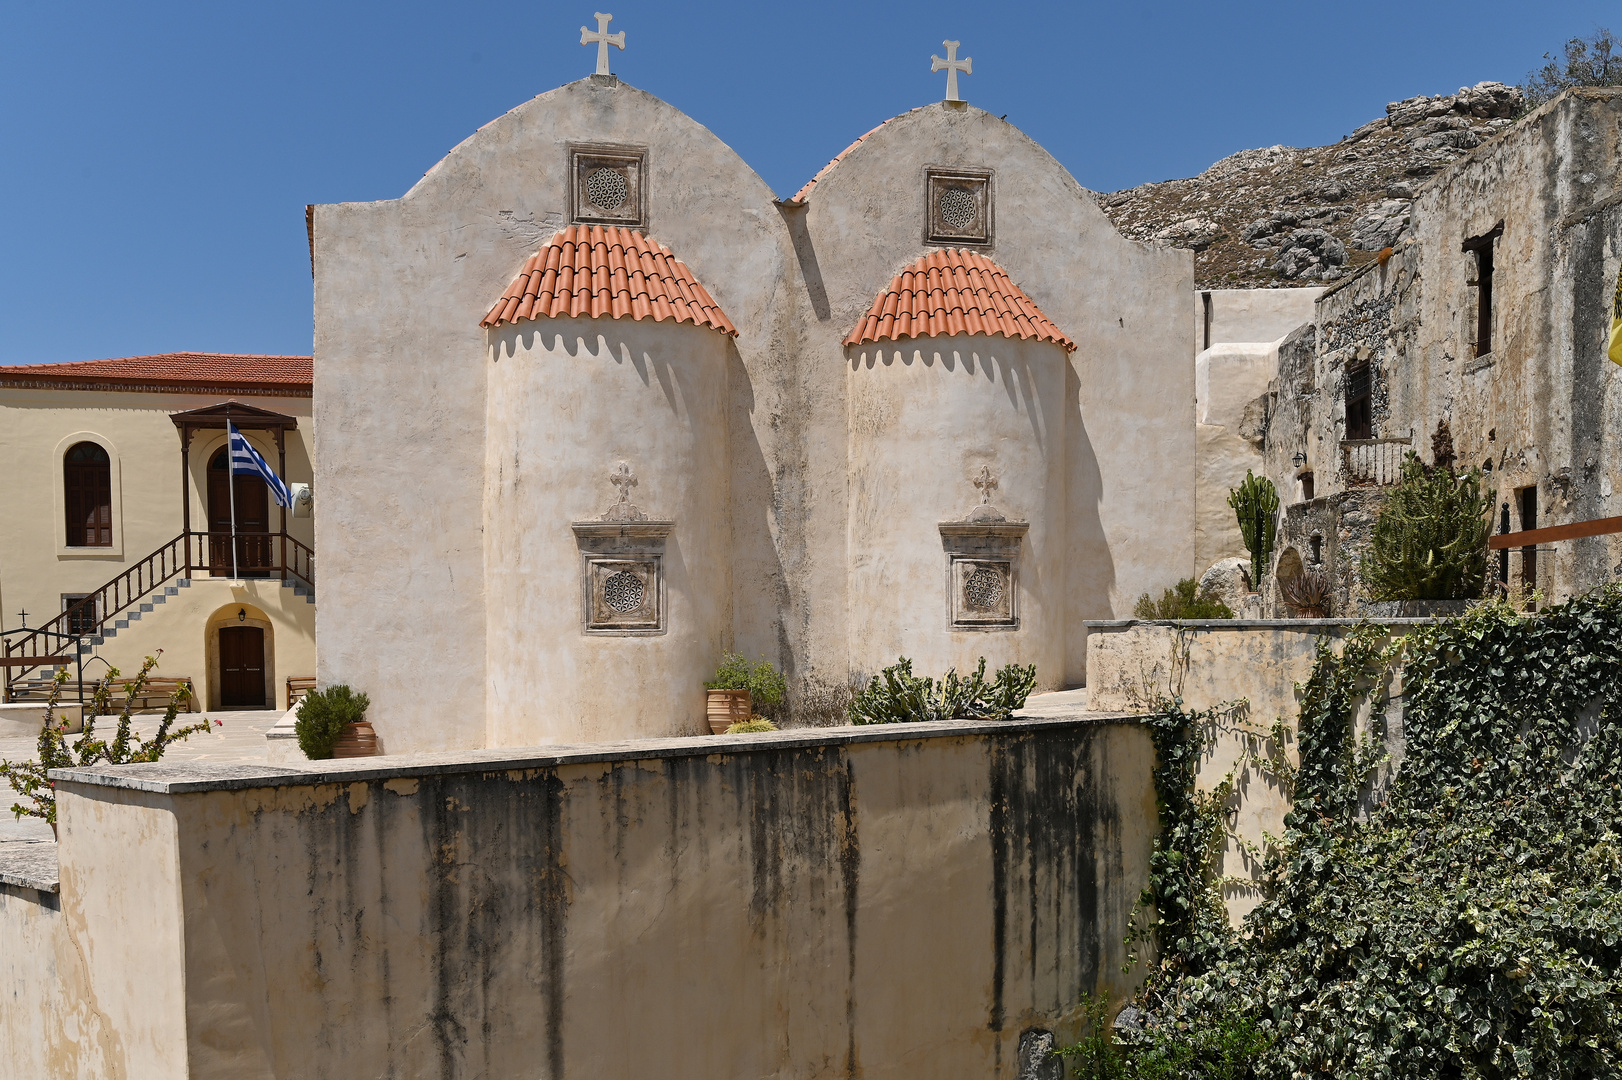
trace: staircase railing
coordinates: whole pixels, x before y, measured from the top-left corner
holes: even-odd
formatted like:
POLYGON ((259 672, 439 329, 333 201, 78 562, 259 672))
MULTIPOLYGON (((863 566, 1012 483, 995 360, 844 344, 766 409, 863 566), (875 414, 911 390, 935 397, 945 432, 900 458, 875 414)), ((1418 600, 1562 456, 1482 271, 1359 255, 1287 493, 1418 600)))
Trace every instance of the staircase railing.
POLYGON ((4 700, 12 700, 12 688, 38 668, 62 663, 63 641, 99 636, 109 622, 173 579, 199 572, 213 576, 274 577, 303 584, 314 593, 314 551, 294 538, 281 533, 235 533, 235 563, 231 532, 184 532, 128 568, 39 627, 6 632, 4 636, 4 700))

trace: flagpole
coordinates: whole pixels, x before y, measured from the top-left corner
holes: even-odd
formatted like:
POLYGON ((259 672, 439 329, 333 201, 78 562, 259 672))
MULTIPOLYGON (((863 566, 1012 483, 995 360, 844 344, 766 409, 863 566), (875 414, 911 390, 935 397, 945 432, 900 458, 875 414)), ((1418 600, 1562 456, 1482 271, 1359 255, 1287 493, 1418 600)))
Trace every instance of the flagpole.
POLYGON ((230 504, 232 565, 233 569, 232 580, 238 580, 236 520, 234 502, 235 473, 234 468, 234 443, 235 429, 227 418, 228 439, 227 444, 227 478, 230 504))

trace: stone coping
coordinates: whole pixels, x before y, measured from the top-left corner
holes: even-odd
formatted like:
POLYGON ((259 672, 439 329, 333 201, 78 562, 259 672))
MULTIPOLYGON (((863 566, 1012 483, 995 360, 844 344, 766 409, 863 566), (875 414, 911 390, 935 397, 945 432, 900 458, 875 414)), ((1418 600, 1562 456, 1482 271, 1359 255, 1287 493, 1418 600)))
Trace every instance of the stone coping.
POLYGON ((1085 710, 1085 691, 1033 695, 1026 708, 1007 721, 954 721, 786 730, 766 733, 677 737, 594 744, 509 748, 303 762, 294 767, 199 762, 163 762, 51 770, 49 777, 59 783, 173 794, 490 772, 553 768, 561 765, 681 758, 787 749, 836 747, 861 743, 895 742, 968 735, 1002 735, 1057 727, 1136 722, 1143 714, 1127 712, 1092 713, 1085 710))
POLYGON ((1083 620, 1083 629, 1122 629, 1140 625, 1221 630, 1259 629, 1302 630, 1370 625, 1387 626, 1420 626, 1454 621, 1457 616, 1425 617, 1384 617, 1370 616, 1357 619, 1336 618, 1318 619, 1280 619, 1264 620, 1242 619, 1150 620, 1137 619, 1117 620, 1083 620))
POLYGON ((55 842, 11 842, 0 844, 0 884, 30 888, 42 893, 55 894, 59 891, 58 846, 55 842))

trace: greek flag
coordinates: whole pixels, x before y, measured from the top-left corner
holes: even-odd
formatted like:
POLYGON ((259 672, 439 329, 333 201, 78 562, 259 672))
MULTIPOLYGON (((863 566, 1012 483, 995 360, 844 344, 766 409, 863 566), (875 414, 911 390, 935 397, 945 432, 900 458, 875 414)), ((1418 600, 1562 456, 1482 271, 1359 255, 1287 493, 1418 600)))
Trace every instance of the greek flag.
POLYGON ((293 497, 288 487, 261 456, 257 453, 245 437, 227 420, 230 472, 235 475, 258 475, 264 479, 276 503, 280 506, 289 508, 293 506, 293 497))

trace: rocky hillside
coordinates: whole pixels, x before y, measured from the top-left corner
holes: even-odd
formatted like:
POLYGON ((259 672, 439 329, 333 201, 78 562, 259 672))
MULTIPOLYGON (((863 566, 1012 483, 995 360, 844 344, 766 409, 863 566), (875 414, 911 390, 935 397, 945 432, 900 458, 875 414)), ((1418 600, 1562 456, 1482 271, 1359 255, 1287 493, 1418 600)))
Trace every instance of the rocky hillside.
POLYGON ((1097 197, 1104 210, 1127 237, 1194 250, 1196 284, 1203 288, 1290 286, 1333 281, 1373 258, 1404 235, 1414 192, 1426 179, 1509 125, 1524 107, 1520 88, 1484 81, 1452 95, 1420 96, 1389 104, 1384 117, 1364 125, 1331 146, 1304 148, 1279 146, 1241 151, 1217 162, 1197 177, 1146 184, 1097 197))

